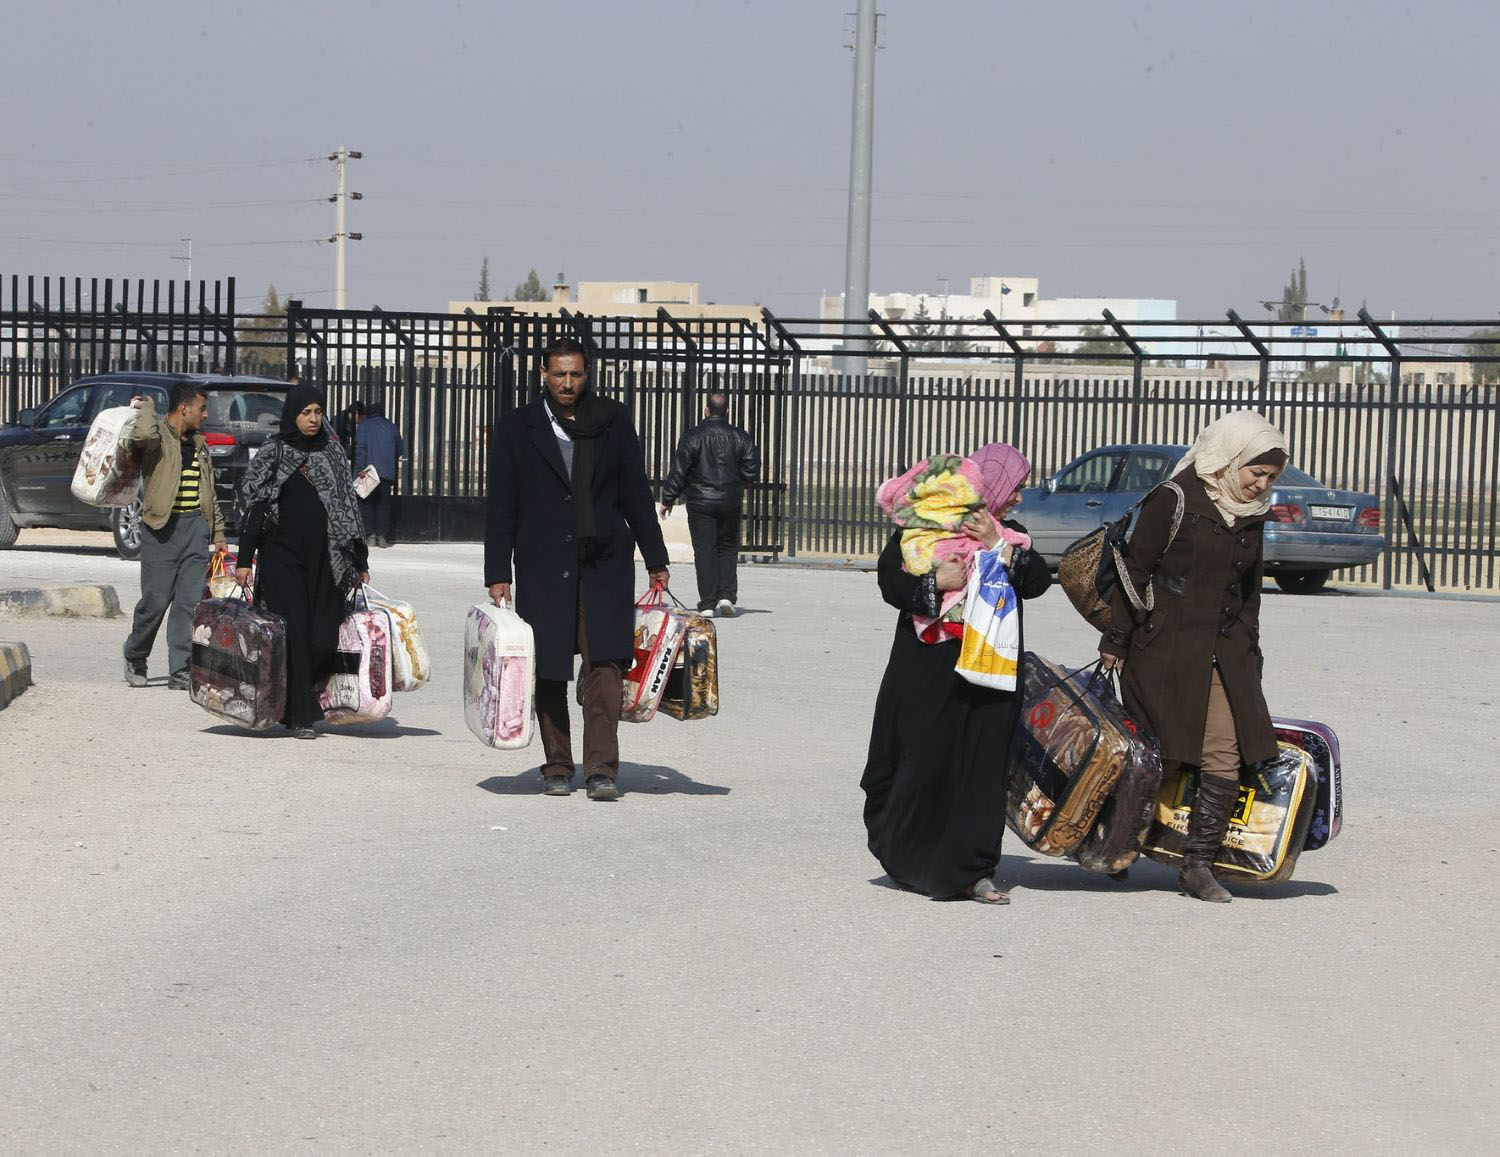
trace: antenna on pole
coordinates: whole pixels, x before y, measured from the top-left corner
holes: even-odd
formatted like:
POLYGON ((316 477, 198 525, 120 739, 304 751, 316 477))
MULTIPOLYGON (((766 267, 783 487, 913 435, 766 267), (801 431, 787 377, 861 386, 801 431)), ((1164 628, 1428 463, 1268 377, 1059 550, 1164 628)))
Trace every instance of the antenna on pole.
POLYGON ((191 283, 192 278, 191 274, 192 258, 192 239, 185 237, 179 239, 186 244, 186 251, 185 255, 173 255, 171 259, 185 262, 186 267, 185 272, 185 276, 188 283, 191 283))
POLYGON ((326 158, 335 163, 337 175, 337 192, 327 199, 336 205, 336 231, 328 240, 335 245, 335 309, 346 309, 346 285, 345 240, 363 240, 362 232, 347 232, 345 221, 345 206, 347 200, 362 200, 363 195, 358 192, 346 192, 346 162, 350 159, 362 159, 362 152, 349 150, 342 146, 326 158))

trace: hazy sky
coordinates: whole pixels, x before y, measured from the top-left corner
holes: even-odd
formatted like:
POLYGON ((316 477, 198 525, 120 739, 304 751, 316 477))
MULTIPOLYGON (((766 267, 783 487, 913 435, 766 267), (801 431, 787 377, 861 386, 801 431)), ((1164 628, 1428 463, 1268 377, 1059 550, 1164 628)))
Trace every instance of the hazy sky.
MULTIPOLYGON (((815 312, 819 292, 842 289, 852 64, 843 29, 853 0, 552 0, 352 4, 65 1, 9 6, 0 24, 0 273, 180 278, 181 236, 193 237, 194 278, 239 277, 241 297, 259 298, 268 282, 318 305, 332 305, 333 168, 323 157, 341 143, 366 153, 349 171, 366 200, 350 206, 349 303, 435 310, 474 292, 486 254, 500 296, 535 265, 545 280, 679 279, 701 282, 705 301, 765 303, 784 315, 815 312)), ((1494 317, 1500 310, 1500 150, 1496 144, 1498 0, 1089 0, 883 0, 885 44, 876 61, 873 292, 961 290, 975 273, 1040 277, 1043 296, 1176 297, 1181 317, 1264 316, 1257 300, 1277 296, 1300 255, 1308 261, 1310 298, 1410 316, 1494 317)))

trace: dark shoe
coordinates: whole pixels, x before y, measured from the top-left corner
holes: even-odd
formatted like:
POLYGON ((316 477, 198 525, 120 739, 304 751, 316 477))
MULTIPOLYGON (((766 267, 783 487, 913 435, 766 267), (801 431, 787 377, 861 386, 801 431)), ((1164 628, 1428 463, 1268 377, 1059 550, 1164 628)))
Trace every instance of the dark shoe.
POLYGON ((132 687, 145 687, 147 683, 147 668, 145 662, 133 662, 127 659, 124 666, 124 677, 127 684, 132 687))
POLYGON ((550 796, 568 796, 572 793, 571 778, 560 774, 544 776, 544 787, 543 794, 550 796))
POLYGON ((1228 903, 1233 897, 1213 876, 1212 862, 1222 843, 1238 794, 1238 781, 1222 776, 1200 774, 1198 791, 1190 817, 1184 858, 1178 880, 1180 890, 1185 894, 1207 902, 1228 903))
POLYGON ((736 614, 736 607, 728 598, 720 599, 716 605, 715 610, 716 616, 722 618, 733 618, 736 614))
POLYGON ((588 777, 586 785, 588 798, 591 800, 610 801, 618 799, 620 794, 614 780, 606 775, 600 774, 588 777))
POLYGON ((169 690, 186 690, 190 688, 190 680, 188 672, 178 672, 171 675, 168 680, 166 685, 169 690))
POLYGON ((318 733, 310 726, 299 727, 293 728, 291 732, 295 738, 305 740, 312 740, 318 738, 318 733))

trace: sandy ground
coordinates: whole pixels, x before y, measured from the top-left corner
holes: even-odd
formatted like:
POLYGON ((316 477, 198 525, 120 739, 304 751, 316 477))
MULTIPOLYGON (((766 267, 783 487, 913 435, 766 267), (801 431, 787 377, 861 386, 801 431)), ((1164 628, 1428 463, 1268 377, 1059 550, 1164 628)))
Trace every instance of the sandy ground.
MULTIPOLYGON (((872 702, 894 624, 869 575, 764 568, 742 575, 745 616, 720 626, 723 713, 712 721, 622 727, 624 799, 614 805, 537 795, 537 751, 492 752, 466 732, 457 690, 463 611, 480 593, 480 548, 435 545, 375 552, 375 585, 417 603, 437 670, 428 688, 398 698, 394 721, 309 742, 236 732, 165 688, 128 689, 119 676, 124 620, 0 620, 0 635, 30 644, 38 684, 0 715, 0 1149, 11 1152, 1200 1152, 1211 1147, 1276 1153, 1493 1152, 1497 1124, 1496 959, 1500 605, 1266 592, 1263 615, 1268 699, 1276 712, 1328 720, 1343 737, 1347 810, 1343 836, 1300 862, 1295 881, 1214 907, 1180 898, 1166 869, 1147 862, 1123 886, 1006 845, 1010 908, 932 901, 892 889, 864 848, 858 783, 872 702)), ((112 582, 131 607, 138 569, 115 558, 102 535, 30 534, 0 558, 0 586, 30 579, 112 582)), ((1089 659, 1091 636, 1058 591, 1030 607, 1028 643, 1065 663, 1089 659)))

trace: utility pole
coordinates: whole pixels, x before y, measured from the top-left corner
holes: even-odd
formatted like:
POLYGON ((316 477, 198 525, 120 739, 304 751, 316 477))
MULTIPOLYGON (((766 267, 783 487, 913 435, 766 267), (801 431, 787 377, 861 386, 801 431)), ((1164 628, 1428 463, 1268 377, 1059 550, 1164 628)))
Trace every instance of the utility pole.
POLYGON ((335 245, 335 309, 346 309, 345 240, 363 240, 362 232, 347 232, 345 225, 345 205, 347 200, 363 200, 360 192, 346 192, 346 163, 348 159, 362 159, 362 152, 348 150, 342 146, 326 158, 335 163, 337 175, 337 193, 327 199, 336 205, 336 231, 328 240, 335 245))
POLYGON ((192 238, 179 238, 186 244, 186 252, 185 256, 180 256, 174 255, 171 259, 185 262, 186 266, 185 272, 187 281, 190 285, 192 279, 191 275, 192 255, 192 238))
MULTIPOLYGON (((874 63, 877 44, 876 0, 858 0, 854 31, 854 75, 844 303, 844 318, 864 318, 868 310, 872 180, 874 63)), ((844 355, 839 361, 839 368, 846 373, 864 372, 866 346, 865 329, 862 325, 856 329, 845 329, 844 355)))

